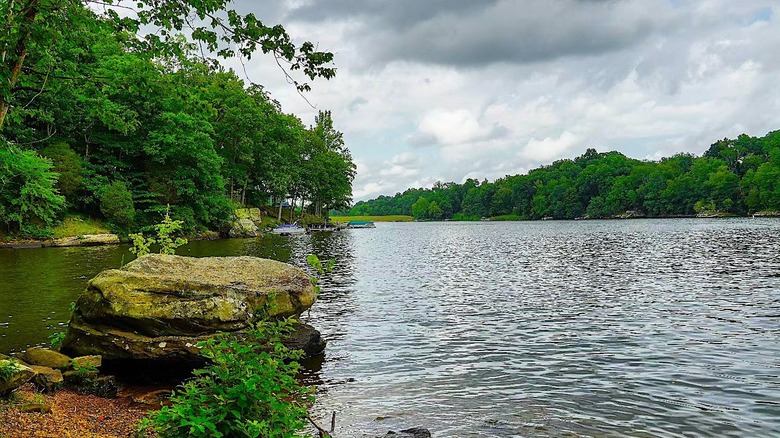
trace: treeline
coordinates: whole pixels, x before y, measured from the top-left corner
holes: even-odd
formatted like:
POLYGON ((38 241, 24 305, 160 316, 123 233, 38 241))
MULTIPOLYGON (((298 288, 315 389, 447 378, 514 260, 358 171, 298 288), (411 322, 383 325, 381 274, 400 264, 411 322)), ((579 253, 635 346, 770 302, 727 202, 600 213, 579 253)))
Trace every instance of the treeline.
POLYGON ((182 40, 161 50, 149 50, 148 41, 141 41, 130 25, 122 30, 123 19, 97 16, 80 3, 69 3, 69 16, 62 22, 71 27, 58 38, 42 41, 31 38, 18 80, 2 97, 10 108, 0 135, 0 222, 5 233, 40 237, 68 211, 106 219, 114 230, 131 231, 158 222, 169 205, 172 218, 183 221, 187 230, 224 229, 236 204, 259 206, 293 197, 314 212, 347 207, 351 202, 351 185, 356 169, 340 132, 335 129, 330 112, 320 111, 313 126, 308 127, 294 115, 286 114, 261 86, 245 83, 235 73, 198 56, 202 48, 182 40))
POLYGON ((780 212, 780 131, 774 131, 761 138, 742 135, 735 139, 725 139, 715 142, 701 158, 690 154, 679 154, 656 162, 631 159, 618 152, 599 153, 592 148, 574 160, 566 159, 535 169, 524 175, 509 176, 490 182, 470 179, 462 184, 437 182, 432 189, 409 189, 392 197, 384 196, 365 202, 359 202, 347 213, 351 215, 412 215, 416 218, 437 220, 448 219, 472 220, 488 217, 503 219, 543 219, 608 218, 622 216, 668 217, 701 214, 723 214, 744 215, 764 211, 780 212))

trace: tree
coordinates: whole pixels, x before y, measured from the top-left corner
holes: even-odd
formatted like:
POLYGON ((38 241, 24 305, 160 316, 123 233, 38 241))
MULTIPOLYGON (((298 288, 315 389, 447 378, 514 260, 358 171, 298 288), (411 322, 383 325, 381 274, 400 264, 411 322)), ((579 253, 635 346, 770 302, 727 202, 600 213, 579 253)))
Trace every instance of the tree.
POLYGON ((13 145, 5 143, 0 148, 0 223, 6 224, 9 232, 20 230, 24 233, 32 233, 36 225, 50 226, 64 206, 64 198, 58 194, 55 185, 57 174, 52 171, 52 163, 47 159, 43 158, 31 151, 24 151, 13 145))
POLYGON ((192 40, 199 48, 198 56, 213 66, 220 60, 237 56, 249 58, 258 51, 272 55, 280 66, 285 65, 284 73, 300 92, 310 90, 310 85, 292 77, 291 72, 300 71, 311 80, 320 77, 329 79, 335 76, 335 68, 329 66, 333 58, 333 53, 318 51, 313 43, 307 41, 297 46, 281 25, 267 26, 251 13, 243 15, 235 10, 228 8, 229 0, 173 0, 162 2, 155 0, 112 1, 74 0, 17 0, 3 2, 0 6, 0 15, 3 19, 0 29, 0 76, 7 79, 0 84, 0 130, 4 125, 6 116, 14 101, 17 83, 23 74, 51 78, 87 79, 73 74, 78 72, 65 65, 64 69, 44 56, 38 56, 39 63, 27 68, 26 62, 31 50, 43 50, 49 43, 82 31, 90 22, 87 18, 96 11, 102 11, 100 17, 112 24, 117 31, 127 30, 134 35, 143 26, 157 28, 155 32, 131 40, 134 48, 157 58, 181 57, 194 52, 195 45, 187 42, 192 40), (121 17, 116 8, 124 12, 121 17), (206 52, 215 54, 209 57, 206 52))
POLYGON ((427 215, 430 219, 437 220, 442 220, 444 213, 442 209, 436 201, 432 201, 429 205, 427 215))
POLYGON ((416 219, 423 219, 427 218, 430 206, 430 202, 424 197, 420 197, 411 207, 412 216, 416 219))

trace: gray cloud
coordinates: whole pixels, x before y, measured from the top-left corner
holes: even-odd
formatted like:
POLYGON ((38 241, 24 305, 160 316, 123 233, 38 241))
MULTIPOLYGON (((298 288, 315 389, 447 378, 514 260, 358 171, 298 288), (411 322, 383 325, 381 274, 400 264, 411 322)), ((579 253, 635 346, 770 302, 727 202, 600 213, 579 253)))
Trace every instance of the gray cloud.
POLYGON ((411 0, 377 1, 319 0, 294 10, 290 14, 291 19, 313 22, 350 19, 360 22, 353 35, 376 61, 387 62, 402 60, 453 66, 481 66, 494 63, 524 63, 550 60, 568 56, 594 55, 629 48, 650 36, 668 29, 675 24, 668 2, 656 0, 560 0, 422 1, 411 0))
MULTIPOLYGON (((636 158, 657 158, 683 151, 701 153, 715 140, 745 133, 758 136, 779 128, 780 100, 774 88, 780 79, 780 32, 777 0, 384 0, 291 0, 272 4, 267 14, 285 25, 296 40, 310 40, 335 53, 339 75, 330 82, 316 81, 309 97, 319 108, 333 110, 334 119, 359 163, 354 195, 357 200, 433 183, 436 179, 460 181, 467 177, 493 179, 582 154, 587 147, 619 151, 636 158)), ((316 113, 286 82, 267 83, 265 78, 280 78, 272 63, 254 72, 282 102, 285 109, 311 121, 316 113)))

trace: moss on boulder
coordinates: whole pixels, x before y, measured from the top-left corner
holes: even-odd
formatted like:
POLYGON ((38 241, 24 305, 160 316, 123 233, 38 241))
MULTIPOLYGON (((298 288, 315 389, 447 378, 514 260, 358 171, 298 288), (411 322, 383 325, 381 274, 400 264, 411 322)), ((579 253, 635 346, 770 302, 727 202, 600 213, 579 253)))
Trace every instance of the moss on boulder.
POLYGON ((199 354, 197 343, 221 332, 237 332, 245 329, 259 317, 281 318, 301 314, 314 303, 316 296, 310 277, 302 270, 281 262, 253 257, 223 257, 199 258, 152 254, 139 258, 122 268, 104 271, 89 282, 86 290, 80 297, 61 350, 73 356, 100 355, 106 360, 124 359, 179 360, 195 359, 199 354), (267 315, 258 315, 258 309, 266 309, 267 315))

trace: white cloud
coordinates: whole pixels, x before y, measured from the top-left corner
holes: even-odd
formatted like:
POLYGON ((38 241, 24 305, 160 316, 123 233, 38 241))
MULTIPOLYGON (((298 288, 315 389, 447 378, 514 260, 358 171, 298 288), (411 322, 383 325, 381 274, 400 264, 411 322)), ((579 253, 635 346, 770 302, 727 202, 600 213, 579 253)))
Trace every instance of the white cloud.
MULTIPOLYGON (((780 78, 780 29, 775 0, 705 0, 689 2, 658 0, 525 2, 521 11, 513 0, 474 2, 470 0, 400 0, 391 2, 336 0, 298 0, 282 21, 293 36, 318 42, 321 48, 336 52, 337 77, 329 82, 315 81, 308 99, 320 109, 332 109, 336 129, 341 130, 359 166, 354 188, 355 200, 387 194, 441 180, 463 181, 467 177, 492 179, 534 168, 560 158, 581 155, 589 146, 602 151, 617 150, 635 158, 658 157, 686 151, 701 154, 714 140, 746 133, 759 136, 780 127, 780 100, 775 90, 780 78), (479 36, 468 44, 458 44, 467 35, 479 36), (595 19, 591 11, 604 12, 595 19)), ((270 62, 250 64, 250 77, 264 84, 285 108, 311 124, 317 111, 300 98, 270 62)))

